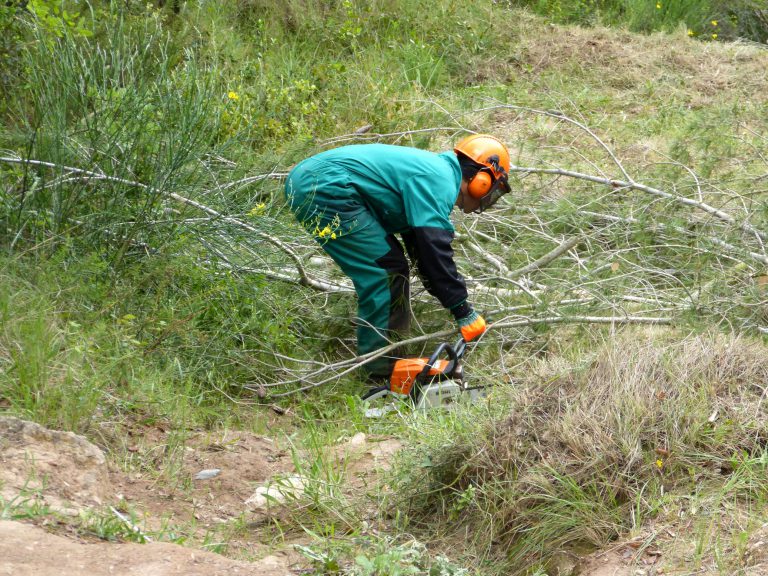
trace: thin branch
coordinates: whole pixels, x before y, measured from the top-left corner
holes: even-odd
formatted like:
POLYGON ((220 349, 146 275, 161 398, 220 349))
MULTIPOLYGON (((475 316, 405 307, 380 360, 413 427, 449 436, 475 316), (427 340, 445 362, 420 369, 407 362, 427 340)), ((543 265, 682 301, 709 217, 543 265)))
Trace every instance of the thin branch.
POLYGON ((531 174, 547 174, 563 176, 594 182, 615 188, 626 188, 638 190, 696 208, 708 213, 725 222, 736 225, 744 231, 754 235, 763 240, 768 240, 768 235, 746 222, 738 223, 733 216, 706 203, 676 195, 652 187, 637 183, 599 177, 568 170, 558 169, 550 169, 527 167, 515 167, 510 168, 512 172, 521 172, 531 174))
POLYGON ((547 266, 560 256, 580 244, 585 238, 581 236, 577 236, 563 242, 553 250, 524 267, 510 273, 505 277, 510 280, 537 270, 547 266))
POLYGON ((307 273, 298 254, 285 243, 277 238, 258 229, 239 219, 225 215, 215 209, 196 201, 173 192, 162 191, 142 183, 78 168, 38 160, 6 157, 0 157, 1 162, 40 166, 67 171, 84 175, 91 179, 108 181, 122 184, 161 194, 176 201, 195 208, 219 220, 236 226, 255 235, 283 251, 294 263, 298 272, 300 284, 324 292, 327 288, 327 283, 316 280, 307 273))
MULTIPOLYGON (((768 265, 768 256, 762 254, 741 249, 716 237, 696 235, 735 254, 744 252, 752 258, 764 264, 768 265)), ((578 211, 586 215, 611 221, 632 224, 639 224, 639 220, 631 217, 621 217, 583 210, 578 211)), ((681 234, 689 235, 691 233, 682 227, 669 225, 661 223, 655 223, 654 227, 659 230, 669 229, 681 234)), ((738 260, 729 253, 727 257, 734 260, 738 260)))

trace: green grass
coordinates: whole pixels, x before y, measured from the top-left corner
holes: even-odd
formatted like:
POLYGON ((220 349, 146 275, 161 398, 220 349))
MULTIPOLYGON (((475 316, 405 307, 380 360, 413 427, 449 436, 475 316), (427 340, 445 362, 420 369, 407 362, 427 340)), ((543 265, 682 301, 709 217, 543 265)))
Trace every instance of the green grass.
POLYGON ((114 418, 127 423, 169 422, 182 428, 239 422, 240 413, 225 409, 230 416, 224 420, 220 417, 226 398, 216 391, 216 386, 227 386, 223 378, 209 377, 210 365, 195 356, 195 351, 218 333, 194 342, 188 350, 190 325, 175 318, 175 313, 200 309, 200 298, 190 302, 178 297, 178 284, 157 287, 153 272, 126 282, 114 281, 99 258, 72 261, 43 257, 33 261, 3 259, 3 272, 0 276, 0 316, 3 320, 0 332, 0 394, 7 408, 24 417, 55 427, 90 433, 99 420, 114 418), (187 339, 180 337, 175 331, 185 331, 187 339), (165 295, 153 293, 153 285, 165 295))

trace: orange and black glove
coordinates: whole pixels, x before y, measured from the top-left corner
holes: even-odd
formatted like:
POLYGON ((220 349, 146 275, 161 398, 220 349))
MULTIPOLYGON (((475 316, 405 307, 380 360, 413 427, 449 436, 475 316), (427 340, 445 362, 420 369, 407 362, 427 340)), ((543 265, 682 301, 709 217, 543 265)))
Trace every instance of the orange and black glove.
POLYGON ((486 323, 483 317, 475 311, 473 310, 470 314, 457 320, 462 336, 466 342, 469 342, 483 334, 486 329, 486 323))

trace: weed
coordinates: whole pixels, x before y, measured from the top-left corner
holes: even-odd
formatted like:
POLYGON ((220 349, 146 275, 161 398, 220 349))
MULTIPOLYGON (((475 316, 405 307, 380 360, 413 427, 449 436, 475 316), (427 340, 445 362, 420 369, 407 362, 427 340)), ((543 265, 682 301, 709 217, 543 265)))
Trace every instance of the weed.
POLYGON ((43 503, 39 493, 37 493, 25 490, 21 490, 17 496, 9 499, 5 499, 0 495, 0 520, 29 520, 50 515, 52 512, 50 508, 43 503))
POLYGON ((467 576, 470 571, 455 564, 443 555, 430 556, 422 542, 412 541, 399 543, 389 538, 357 538, 353 547, 348 544, 327 545, 324 551, 318 547, 298 546, 297 550, 313 563, 315 575, 343 573, 358 576, 401 576, 425 574, 431 576, 467 576), (358 550, 352 562, 350 557, 354 554, 358 550))

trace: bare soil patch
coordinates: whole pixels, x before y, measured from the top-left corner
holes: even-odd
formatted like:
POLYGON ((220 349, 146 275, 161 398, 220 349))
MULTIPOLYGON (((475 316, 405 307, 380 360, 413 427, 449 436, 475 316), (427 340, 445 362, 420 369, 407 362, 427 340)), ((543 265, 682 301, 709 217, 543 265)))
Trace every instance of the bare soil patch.
POLYGON ((351 488, 360 489, 367 485, 370 480, 382 472, 388 470, 396 453, 402 448, 402 443, 398 440, 390 438, 382 438, 370 437, 363 433, 357 433, 346 441, 331 448, 331 454, 336 463, 345 469, 351 488))
MULTIPOLYGON (((216 433, 201 433, 194 435, 179 450, 180 470, 175 474, 173 486, 152 473, 127 473, 113 469, 110 473, 115 489, 127 503, 146 513, 155 523, 161 519, 182 522, 197 521, 203 530, 238 516, 244 512, 244 504, 256 487, 276 474, 293 471, 293 463, 288 451, 278 446, 273 440, 247 432, 224 431, 216 433), (208 470, 210 478, 196 479, 197 474, 208 470)), ((142 451, 162 451, 167 444, 167 437, 154 434, 142 439, 142 451)))
POLYGON ((78 543, 58 535, 50 534, 41 528, 16 522, 0 521, 0 574, 19 576, 108 576, 120 575, 127 576, 204 576, 233 575, 283 576, 292 573, 275 557, 268 557, 253 563, 232 560, 216 554, 166 543, 136 544, 132 543, 118 544, 109 543, 89 544, 78 543))
MULTIPOLYGON (((102 451, 83 437, 72 433, 49 430, 37 424, 10 417, 0 417, 0 495, 7 506, 40 504, 41 514, 46 509, 72 516, 93 509, 111 516, 108 504, 125 511, 129 509, 144 520, 137 522, 137 528, 146 532, 158 531, 164 526, 177 526, 191 537, 188 542, 201 542, 202 537, 245 513, 244 503, 257 485, 276 474, 293 468, 290 456, 270 439, 246 432, 194 435, 176 450, 180 455, 180 468, 172 474, 125 472, 108 463, 102 451), (203 470, 209 471, 205 479, 194 479, 203 470), (167 486, 172 476, 175 485, 167 486)), ((289 574, 298 555, 291 550, 277 552, 260 541, 259 534, 247 530, 229 543, 230 549, 254 557, 265 556, 258 564, 238 562, 213 554, 167 543, 135 544, 98 543, 85 545, 77 530, 64 521, 48 521, 45 515, 33 520, 60 533, 52 536, 41 529, 13 522, 2 523, 0 534, 0 574, 146 574, 162 576, 173 574, 289 574)), ((141 445, 146 455, 167 450, 168 437, 165 432, 151 429, 141 445)))

